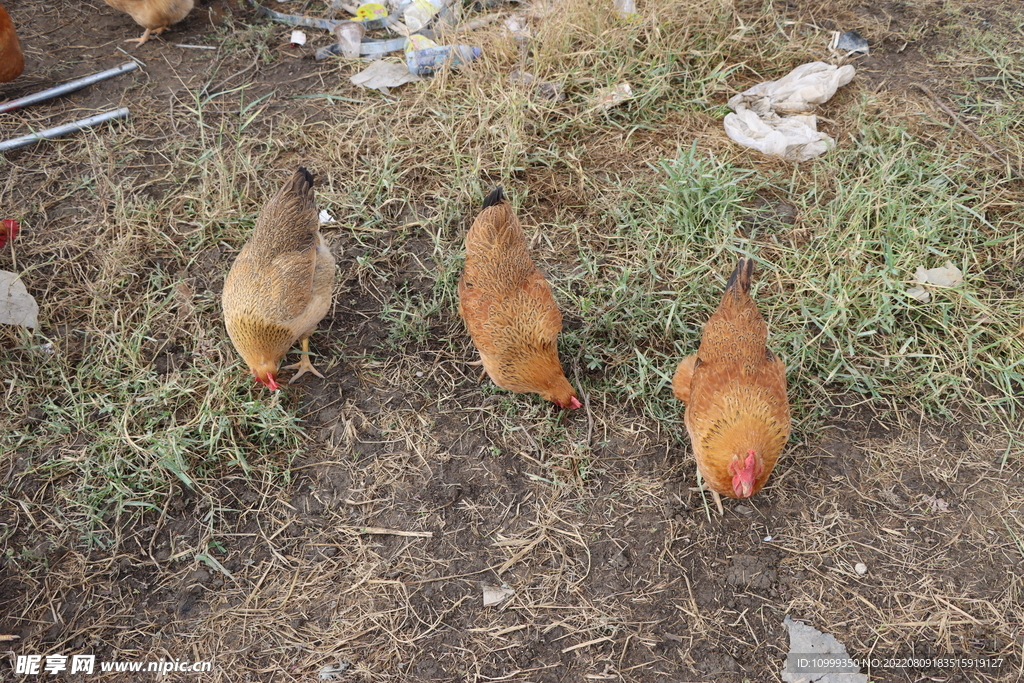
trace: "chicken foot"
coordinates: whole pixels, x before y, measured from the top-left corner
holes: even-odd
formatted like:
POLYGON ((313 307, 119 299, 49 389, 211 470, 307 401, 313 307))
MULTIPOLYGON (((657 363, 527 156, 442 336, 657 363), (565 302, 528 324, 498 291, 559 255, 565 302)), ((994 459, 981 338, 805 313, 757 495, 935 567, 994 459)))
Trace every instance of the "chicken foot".
POLYGON ((478 361, 467 362, 467 365, 474 366, 481 366, 481 371, 479 376, 478 381, 482 381, 486 375, 486 370, 483 366, 483 359, 476 360, 478 361))
POLYGON ((147 28, 141 38, 133 39, 127 39, 123 42, 136 42, 140 46, 146 43, 152 35, 158 35, 169 29, 167 27, 161 27, 154 29, 147 28))
POLYGON ((721 496, 707 485, 699 470, 697 471, 697 488, 692 490, 696 490, 702 493, 706 491, 710 493, 718 511, 720 516, 724 516, 724 509, 721 500, 721 496))
POLYGON ((309 348, 308 335, 300 340, 302 349, 300 361, 294 364, 282 367, 281 370, 288 370, 295 369, 299 371, 287 382, 291 384, 304 374, 309 372, 320 378, 325 377, 314 367, 309 359, 310 353, 309 348))
POLYGON ((715 491, 709 489, 713 499, 717 507, 720 516, 724 516, 724 509, 721 500, 721 496, 715 491))

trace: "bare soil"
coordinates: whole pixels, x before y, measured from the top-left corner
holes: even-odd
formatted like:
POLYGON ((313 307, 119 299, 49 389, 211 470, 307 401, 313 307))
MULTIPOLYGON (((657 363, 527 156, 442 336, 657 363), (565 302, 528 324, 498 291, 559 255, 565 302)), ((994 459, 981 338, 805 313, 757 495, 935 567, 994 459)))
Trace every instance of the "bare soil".
MULTIPOLYGON (((721 518, 694 489, 695 469, 684 439, 625 406, 594 405, 566 416, 532 399, 481 388, 468 343, 458 352, 431 340, 397 351, 379 314, 389 297, 430 291, 433 246, 428 236, 406 240, 388 282, 360 277, 354 263, 365 249, 387 249, 394 230, 355 240, 339 229, 331 234, 342 272, 339 300, 312 341, 320 359, 332 358, 323 381, 308 376, 282 396, 307 425, 307 446, 273 478, 254 483, 229 467, 207 497, 175 484, 164 508, 124 518, 115 553, 59 531, 61 524, 0 510, 0 631, 22 637, 3 648, 13 654, 90 652, 100 660, 211 659, 212 674, 170 674, 160 680, 307 681, 330 663, 349 666, 339 680, 408 681, 776 681, 789 645, 782 619, 787 614, 834 635, 855 654, 882 658, 955 654, 1003 659, 999 671, 876 668, 874 682, 1020 680, 1022 534, 1021 466, 1000 429, 958 421, 942 422, 836 395, 825 429, 797 433, 766 490, 748 502, 729 501, 721 518), (529 405, 518 432, 492 422, 477 408, 506 402, 529 405), (582 450, 557 438, 566 424, 587 435, 589 414, 601 426, 582 450), (222 572, 197 560, 189 549, 206 548, 216 523, 222 572), (482 584, 510 587, 516 594, 501 606, 482 607, 482 584)), ((287 44, 285 28, 257 36, 247 25, 260 23, 248 7, 202 2, 186 20, 141 49, 121 41, 142 32, 130 18, 101 3, 6 1, 27 52, 26 75, 0 87, 0 98, 12 98, 126 62, 121 46, 147 67, 25 111, 32 127, 48 126, 116 106, 165 114, 151 129, 153 163, 160 163, 159 139, 175 134, 173 103, 214 81, 212 92, 250 81, 252 99, 273 93, 257 135, 269 132, 279 117, 316 122, 324 103, 294 98, 346 80, 336 63, 311 60, 324 35, 299 48, 287 44), (246 49, 225 52, 173 47, 210 44, 215 26, 235 26, 237 41, 265 40, 274 62, 246 49)), ((944 39, 923 34, 904 46, 901 24, 920 26, 941 3, 864 5, 861 24, 873 45, 861 87, 922 98, 910 85, 923 77, 945 97, 950 86, 928 61, 944 39)), ((26 476, 27 463, 48 457, 23 442, 2 474, 10 498, 40 503, 53 494, 54 483, 26 476)), ((191 289, 216 299, 231 255, 217 246, 202 251, 179 275, 191 289)), ((179 371, 194 361, 175 329, 153 330, 152 363, 160 375, 179 371)), ((74 199, 47 203, 34 240, 60 239, 61 217, 89 211, 74 199)), ((134 674, 100 674, 67 680, 154 680, 134 674)), ((160 200, 183 190, 162 181, 145 190, 160 200)), ((437 338, 459 337, 455 311, 437 338)), ((3 680, 33 680, 12 674, 13 656, 0 665, 3 680)), ((26 156, 9 154, 12 184, 26 156)), ((28 426, 40 416, 30 411, 10 418, 28 426)), ((78 169, 53 167, 44 173, 74 175, 78 169)), ((588 371, 573 367, 582 387, 588 384, 588 371)), ((0 119, 4 138, 20 133, 0 119)))

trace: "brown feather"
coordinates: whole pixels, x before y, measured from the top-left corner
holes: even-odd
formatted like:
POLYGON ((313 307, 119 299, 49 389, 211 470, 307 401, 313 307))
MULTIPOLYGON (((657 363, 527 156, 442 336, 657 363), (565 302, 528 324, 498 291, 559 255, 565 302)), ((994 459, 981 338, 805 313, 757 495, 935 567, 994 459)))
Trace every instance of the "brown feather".
POLYGON ((144 36, 139 42, 146 42, 151 31, 161 33, 172 25, 184 19, 194 7, 194 0, 103 0, 111 7, 129 14, 139 25, 146 29, 144 36))
POLYGON ((23 73, 24 63, 24 57, 12 19, 2 5, 0 5, 0 83, 13 80, 23 73))
POLYGON ((498 386, 516 392, 537 394, 563 407, 578 405, 576 394, 564 375, 557 353, 557 338, 561 328, 562 318, 549 285, 530 257, 525 234, 511 207, 497 188, 489 197, 466 237, 466 264, 458 285, 459 311, 480 354, 485 371, 498 386))
POLYGON ((711 489, 722 495, 736 497, 729 467, 736 457, 742 463, 751 449, 755 452, 758 471, 751 495, 763 488, 789 438, 790 416, 784 365, 767 347, 767 327, 749 293, 753 262, 748 259, 740 259, 717 310, 707 322, 698 352, 682 361, 673 380, 673 393, 686 403, 685 422, 691 441, 698 468, 711 489))
POLYGON ((295 342, 309 336, 329 310, 335 273, 335 259, 321 238, 311 173, 300 167, 292 177, 264 207, 258 218, 250 240, 238 255, 226 279, 222 299, 226 325, 232 342, 254 372, 260 367, 272 366, 276 372, 277 365, 295 342))

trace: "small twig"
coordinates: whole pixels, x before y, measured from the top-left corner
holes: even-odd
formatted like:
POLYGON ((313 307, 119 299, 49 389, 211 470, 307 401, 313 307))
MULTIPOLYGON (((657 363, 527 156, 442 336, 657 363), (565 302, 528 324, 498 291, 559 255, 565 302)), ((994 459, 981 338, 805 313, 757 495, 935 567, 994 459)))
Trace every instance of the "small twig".
POLYGON ((358 527, 353 530, 362 535, 371 534, 391 535, 407 537, 432 538, 433 532, 424 532, 397 530, 377 527, 358 527))
POLYGON ((583 395, 584 407, 588 418, 587 441, 588 448, 593 451, 592 439, 594 426, 594 419, 590 408, 589 399, 589 393, 583 393, 581 387, 578 369, 578 364, 574 364, 573 368, 574 372, 574 378, 576 382, 576 388, 583 395))
POLYGON ((564 648, 561 652, 563 654, 586 647, 604 642, 611 641, 613 637, 607 636, 587 641, 579 644, 564 648))
POLYGON ((954 120, 954 127, 958 125, 983 146, 995 157, 1003 163, 1007 163, 1006 159, 990 145, 973 131, 973 130, 960 120, 956 113, 944 103, 931 91, 923 85, 919 84, 913 84, 928 97, 949 116, 954 120))
POLYGON ((540 448, 529 432, 525 425, 521 425, 520 428, 525 435, 529 441, 533 448, 539 456, 543 455, 540 448))
POLYGON ((148 68, 148 66, 140 59, 118 46, 117 45, 116 49, 126 55, 141 66, 148 68))

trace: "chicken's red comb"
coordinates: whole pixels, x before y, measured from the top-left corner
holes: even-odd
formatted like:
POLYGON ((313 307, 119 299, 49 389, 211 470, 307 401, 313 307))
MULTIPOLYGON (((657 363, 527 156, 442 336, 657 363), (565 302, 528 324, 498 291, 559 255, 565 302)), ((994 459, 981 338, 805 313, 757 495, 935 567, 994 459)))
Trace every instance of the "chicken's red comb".
POLYGON ((3 226, 3 230, 0 233, 0 250, 4 247, 9 239, 13 240, 18 234, 20 227, 19 222, 13 219, 4 219, 0 222, 3 226))

